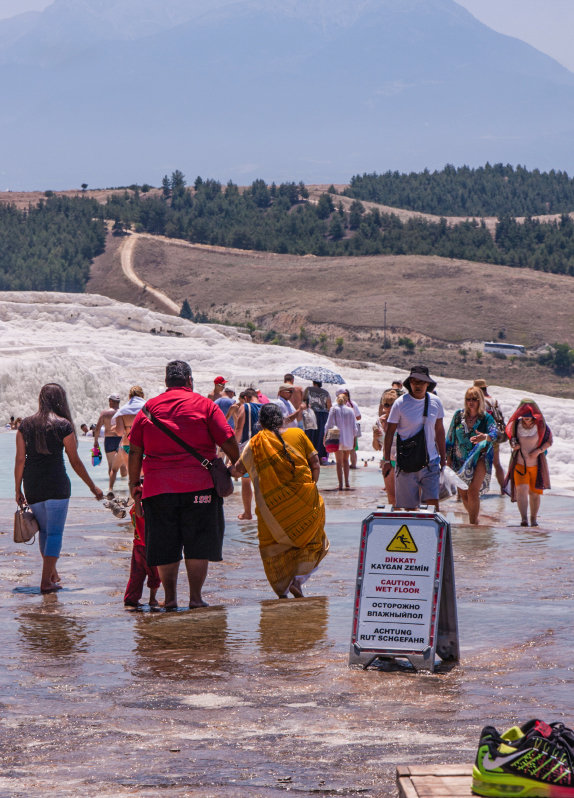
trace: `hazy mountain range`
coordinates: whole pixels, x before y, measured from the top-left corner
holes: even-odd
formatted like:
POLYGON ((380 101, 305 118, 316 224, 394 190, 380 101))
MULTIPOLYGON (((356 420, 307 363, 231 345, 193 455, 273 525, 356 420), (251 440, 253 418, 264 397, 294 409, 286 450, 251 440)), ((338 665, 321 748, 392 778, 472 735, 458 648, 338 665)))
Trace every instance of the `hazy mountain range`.
POLYGON ((179 168, 191 179, 198 175, 245 183, 257 177, 279 181, 342 182, 357 172, 438 168, 447 163, 475 165, 498 161, 574 171, 574 74, 526 44, 490 30, 452 0, 154 0, 57 0, 43 12, 24 14, 0 23, 0 118, 4 144, 0 172, 0 188, 62 188, 86 182, 92 187, 148 182, 158 185, 163 175, 179 168))

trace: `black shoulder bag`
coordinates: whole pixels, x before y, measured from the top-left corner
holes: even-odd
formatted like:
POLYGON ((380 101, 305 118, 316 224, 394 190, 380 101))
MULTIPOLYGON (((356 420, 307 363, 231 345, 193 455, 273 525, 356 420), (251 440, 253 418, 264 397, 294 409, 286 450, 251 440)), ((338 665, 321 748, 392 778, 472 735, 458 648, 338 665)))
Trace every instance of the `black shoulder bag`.
POLYGON ((142 411, 149 420, 169 437, 199 461, 204 468, 210 473, 216 493, 223 498, 233 494, 234 487, 230 472, 220 457, 216 457, 212 460, 205 458, 194 448, 183 440, 165 424, 155 417, 151 411, 144 405, 142 411))
POLYGON ((413 436, 407 439, 402 439, 397 433, 397 470, 409 473, 413 473, 418 471, 427 466, 429 461, 426 443, 425 428, 425 421, 428 415, 429 396, 428 398, 428 391, 425 395, 425 401, 423 413, 423 424, 422 429, 413 436))

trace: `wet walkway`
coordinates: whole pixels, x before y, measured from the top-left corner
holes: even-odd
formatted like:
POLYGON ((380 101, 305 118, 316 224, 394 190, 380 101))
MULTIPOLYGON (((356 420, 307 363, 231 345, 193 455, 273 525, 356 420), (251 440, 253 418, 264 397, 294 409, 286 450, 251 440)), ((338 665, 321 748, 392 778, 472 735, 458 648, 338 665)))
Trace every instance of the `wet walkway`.
MULTIPOLYGON (((307 586, 307 599, 275 601, 260 564, 254 523, 234 522, 241 505, 237 494, 226 502, 228 523, 223 563, 211 567, 205 594, 210 608, 174 613, 127 612, 122 605, 131 549, 131 529, 91 499, 75 498, 66 532, 60 570, 66 589, 55 595, 39 595, 39 551, 11 543, 12 501, 1 500, 0 557, 0 607, 3 618, 0 654, 2 767, 0 773, 0 796, 229 796, 395 796, 394 769, 397 764, 471 762, 481 725, 491 722, 501 727, 536 716, 574 723, 574 668, 571 655, 574 540, 571 529, 572 499, 544 496, 539 530, 518 527, 516 508, 494 495, 483 503, 489 527, 453 527, 462 663, 440 674, 409 674, 347 668, 360 520, 382 499, 375 468, 358 470, 353 476, 357 490, 347 494, 325 491, 331 552, 307 586)), ((448 502, 444 513, 460 520, 460 505, 448 502)), ((322 488, 333 485, 333 469, 323 469, 322 488)))

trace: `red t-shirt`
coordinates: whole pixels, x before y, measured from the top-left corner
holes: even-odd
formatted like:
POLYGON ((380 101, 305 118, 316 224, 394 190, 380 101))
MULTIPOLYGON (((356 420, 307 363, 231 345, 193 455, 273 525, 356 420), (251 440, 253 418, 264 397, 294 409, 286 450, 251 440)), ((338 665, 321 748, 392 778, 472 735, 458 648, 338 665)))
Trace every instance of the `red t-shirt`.
MULTIPOLYGON (((143 498, 165 493, 183 493, 213 488, 213 482, 209 472, 190 454, 157 427, 140 411, 135 418, 129 437, 130 443, 144 450, 143 472, 144 476, 143 498)), ((216 455, 216 446, 224 443, 234 435, 220 408, 211 401, 187 388, 169 388, 162 394, 147 401, 146 405, 153 414, 187 443, 194 447, 200 454, 211 461, 216 455)))

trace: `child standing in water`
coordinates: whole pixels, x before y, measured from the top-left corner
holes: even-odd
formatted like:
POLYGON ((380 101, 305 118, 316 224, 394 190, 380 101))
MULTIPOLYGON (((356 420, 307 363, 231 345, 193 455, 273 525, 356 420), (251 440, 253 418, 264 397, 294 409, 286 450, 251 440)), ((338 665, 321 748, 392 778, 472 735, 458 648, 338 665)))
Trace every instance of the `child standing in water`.
POLYGON ((143 515, 136 515, 136 508, 134 504, 130 511, 130 515, 134 529, 134 535, 130 575, 124 597, 124 605, 128 607, 139 607, 147 575, 147 584, 150 590, 149 607, 159 606, 155 595, 161 583, 157 567, 147 565, 145 553, 145 523, 143 515))

